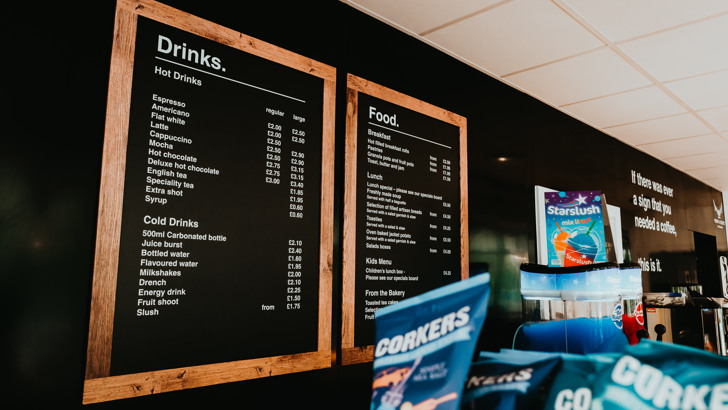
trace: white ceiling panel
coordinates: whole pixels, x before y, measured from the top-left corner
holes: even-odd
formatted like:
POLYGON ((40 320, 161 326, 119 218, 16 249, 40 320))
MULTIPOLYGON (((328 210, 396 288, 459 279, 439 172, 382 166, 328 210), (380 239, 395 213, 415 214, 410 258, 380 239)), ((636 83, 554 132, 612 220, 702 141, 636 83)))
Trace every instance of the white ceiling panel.
POLYGON ((558 106, 652 85, 652 82, 622 59, 613 51, 605 46, 594 51, 518 73, 504 78, 515 85, 544 98, 558 106))
POLYGON ((613 0, 604 1, 592 0, 562 0, 574 9, 602 33, 613 42, 618 42, 692 22, 723 12, 728 12, 728 2, 723 0, 613 0))
POLYGON ((446 1, 436 0, 358 0, 348 2, 365 12, 381 19, 385 19, 392 23, 396 24, 409 31, 419 34, 457 19, 488 8, 503 0, 450 0, 446 1))
POLYGON ((724 106, 728 106, 728 69, 720 71, 665 84, 665 86, 679 98, 690 106, 693 110, 701 110, 724 106))
POLYGON ((500 76, 551 62, 603 46, 603 43, 596 38, 554 4, 547 0, 514 0, 462 21, 457 22, 423 36, 439 46, 466 59, 488 71, 500 76))
POLYGON ((728 150, 721 151, 715 151, 704 154, 676 157, 665 160, 670 164, 679 169, 682 169, 687 171, 709 167, 728 167, 728 150))
POLYGON ((723 107, 710 110, 700 111, 698 114, 707 121, 716 129, 721 132, 728 131, 728 106, 723 107))
MULTIPOLYGON (((728 177, 725 176, 728 175, 728 166, 720 171, 721 176, 719 178, 709 179, 705 179, 694 177, 699 180, 705 183, 714 187, 728 186, 728 177)), ((728 195, 724 193, 724 197, 728 195)), ((727 201, 724 203, 728 203, 728 199, 727 201)))
POLYGON ((709 134, 713 131, 691 113, 679 115, 640 122, 608 128, 605 130, 612 135, 624 141, 633 145, 639 145, 687 137, 705 135, 709 134))
POLYGON ((658 80, 664 82, 684 78, 728 68, 728 14, 703 21, 698 24, 692 24, 630 41, 619 45, 628 55, 649 72, 658 80))
POLYGON ((566 111, 600 128, 622 125, 684 113, 686 110, 656 86, 649 87, 592 100, 569 105, 561 107, 566 111))
POLYGON ((728 142, 724 140, 719 136, 714 134, 708 135, 660 142, 640 145, 639 148, 655 156, 663 158, 669 158, 710 153, 719 150, 728 150, 728 142))
POLYGON ((396 0, 340 0, 359 9, 504 82, 572 116, 685 172, 707 169, 696 177, 717 189, 728 192, 728 43, 728 0, 396 0))
POLYGON ((725 177, 725 173, 728 168, 724 167, 711 167, 709 168, 705 168, 694 170, 688 171, 688 174, 698 179, 720 180, 725 177))

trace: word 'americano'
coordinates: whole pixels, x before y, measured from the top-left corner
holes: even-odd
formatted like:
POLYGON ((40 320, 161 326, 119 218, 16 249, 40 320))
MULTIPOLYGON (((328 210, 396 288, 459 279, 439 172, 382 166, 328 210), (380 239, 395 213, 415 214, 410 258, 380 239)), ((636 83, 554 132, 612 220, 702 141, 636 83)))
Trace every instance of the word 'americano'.
POLYGON ((188 49, 186 43, 178 44, 174 44, 172 40, 159 34, 158 39, 157 51, 161 53, 167 54, 201 65, 217 70, 223 69, 220 58, 212 56, 206 53, 205 49, 198 50, 192 49, 188 49))

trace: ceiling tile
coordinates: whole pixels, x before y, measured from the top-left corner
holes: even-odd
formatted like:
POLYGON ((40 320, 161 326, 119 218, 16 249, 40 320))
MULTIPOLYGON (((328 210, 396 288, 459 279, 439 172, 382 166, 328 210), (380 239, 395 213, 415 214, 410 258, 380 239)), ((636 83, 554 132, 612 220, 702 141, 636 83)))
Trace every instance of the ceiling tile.
POLYGON ((728 51, 728 0, 693 0, 689 1, 657 0, 454 0, 340 0, 345 3, 408 33, 480 70, 530 94, 599 129, 686 172, 704 170, 698 178, 718 189, 728 190, 728 169, 719 168, 728 162, 728 51), (615 50, 606 47, 599 39, 614 43, 615 50), (656 80, 663 83, 665 88, 651 83, 656 80))
POLYGON ((703 182, 710 186, 711 186, 719 191, 721 191, 725 194, 728 190, 728 178, 724 177, 720 177, 722 178, 714 179, 708 179, 700 180, 703 182))
POLYGON ((595 98, 647 86, 652 84, 647 78, 632 67, 606 46, 597 50, 571 58, 505 77, 506 81, 537 95, 557 106, 595 98))
POLYGON ((639 148, 659 158, 669 158, 686 156, 691 155, 705 154, 716 151, 728 150, 728 142, 715 134, 708 135, 674 140, 655 143, 640 145, 639 148))
POLYGON ((617 42, 687 23, 719 13, 728 11, 728 2, 720 0, 701 0, 679 1, 651 0, 612 0, 606 1, 584 0, 563 0, 567 5, 576 11, 597 29, 613 42, 617 42))
POLYGON ((679 169, 688 170, 700 169, 702 168, 709 167, 728 166, 728 150, 714 150, 716 151, 703 154, 683 156, 671 158, 665 161, 679 169))
POLYGON ((421 33, 454 20, 486 8, 502 1, 503 0, 450 0, 446 2, 439 0, 358 0, 350 1, 344 0, 344 2, 415 33, 421 33))
POLYGON ((569 105, 561 108, 592 125, 600 128, 628 124, 646 120, 670 116, 686 112, 687 111, 665 93, 655 86, 645 88, 569 105))
POLYGON ((488 71, 497 75, 504 75, 561 59, 600 47, 604 44, 549 0, 515 0, 426 35, 425 38, 445 49, 488 71))
POLYGON ((728 14, 723 16, 667 31, 620 44, 620 48, 658 80, 662 82, 679 79, 728 68, 728 14))
POLYGON ((712 167, 693 170, 688 171, 688 175, 689 174, 698 179, 703 180, 719 180, 717 181, 725 180, 728 173, 728 166, 723 166, 721 167, 712 167))
POLYGON ((630 124, 607 128, 605 131, 621 140, 634 145, 638 145, 668 140, 709 134, 713 131, 691 113, 679 115, 634 123, 630 124))
POLYGON ((665 84, 668 89, 672 91, 675 95, 695 110, 700 110, 724 106, 728 106, 728 70, 725 70, 717 72, 665 84))
POLYGON ((728 131, 728 107, 715 108, 717 109, 706 110, 698 112, 698 114, 719 131, 728 131))

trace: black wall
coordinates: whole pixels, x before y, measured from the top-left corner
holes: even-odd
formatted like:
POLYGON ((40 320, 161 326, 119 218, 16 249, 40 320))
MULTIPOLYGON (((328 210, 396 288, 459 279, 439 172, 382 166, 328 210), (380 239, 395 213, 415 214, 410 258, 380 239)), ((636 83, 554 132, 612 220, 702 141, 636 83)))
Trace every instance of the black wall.
MULTIPOLYGON (((536 261, 534 184, 562 190, 602 189, 611 204, 622 208, 623 238, 629 260, 660 258, 664 270, 645 273, 646 287, 659 288, 695 275, 693 231, 716 236, 719 254, 727 254, 725 232, 714 225, 711 199, 721 200, 719 192, 449 57, 444 54, 335 0, 310 2, 288 1, 244 2, 202 1, 164 1, 176 8, 338 68, 336 132, 335 255, 334 324, 339 323, 344 157, 345 76, 351 73, 465 116, 468 120, 469 193, 471 262, 491 271, 493 291, 481 348, 508 347, 520 314, 518 265, 536 261), (633 196, 648 193, 629 182, 632 169, 675 188, 677 194, 668 201, 674 207, 671 222, 679 229, 676 237, 635 229, 633 218, 645 214, 632 204, 633 196), (570 156, 568 167, 556 166, 556 147, 575 147, 585 154, 570 156), (501 155, 511 159, 503 164, 495 159, 501 155)), ((2 281, 2 367, 6 381, 1 385, 6 403, 19 403, 18 407, 81 407, 107 89, 115 3, 107 1, 13 3, 2 13, 3 62, 10 71, 3 78, 3 129, 0 147, 0 277, 2 281)), ((200 407, 205 408, 297 408, 302 405, 336 409, 368 409, 372 366, 365 364, 181 391, 88 406, 96 408, 200 407)))

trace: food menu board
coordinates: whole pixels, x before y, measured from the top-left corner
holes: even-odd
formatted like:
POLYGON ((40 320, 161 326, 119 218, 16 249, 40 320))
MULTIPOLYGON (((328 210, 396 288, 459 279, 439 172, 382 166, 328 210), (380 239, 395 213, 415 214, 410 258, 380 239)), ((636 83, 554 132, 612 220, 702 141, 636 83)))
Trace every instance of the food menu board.
POLYGON ((371 346, 374 341, 374 312, 380 308, 462 279, 467 277, 467 221, 465 119, 452 113, 349 74, 348 83, 347 140, 344 249, 344 268, 342 358, 344 365, 372 359, 371 346))
MULTIPOLYGON (((113 325, 104 336, 111 348, 101 355, 94 334, 90 335, 87 380, 171 369, 192 368, 183 384, 187 387, 218 382, 211 376, 199 376, 208 370, 227 381, 330 366, 331 260, 334 69, 263 43, 250 41, 221 27, 180 14, 183 23, 191 19, 199 33, 186 31, 158 17, 175 11, 151 1, 138 8, 130 1, 131 10, 142 10, 147 15, 136 15, 121 4, 117 14, 117 29, 132 20, 133 45, 126 133, 107 133, 107 146, 126 136, 125 152, 116 155, 124 162, 120 205, 101 199, 99 241, 114 241, 103 228, 113 206, 122 205, 116 213, 119 238, 108 257, 98 251, 107 244, 97 245, 94 298, 114 310, 102 320, 113 325), (242 39, 231 46, 212 40, 227 36, 242 39), (226 376, 218 363, 232 363, 226 376), (116 268, 99 264, 102 258, 117 264, 116 268), (109 287, 114 286, 113 300, 103 300, 103 295, 112 296, 109 287), (273 357, 281 366, 269 365, 273 357), (254 369, 250 374, 240 372, 246 368, 254 369)), ((91 333, 98 332, 92 312, 91 333)))

